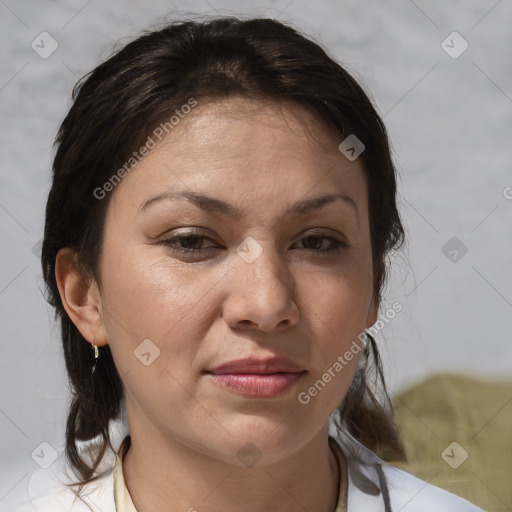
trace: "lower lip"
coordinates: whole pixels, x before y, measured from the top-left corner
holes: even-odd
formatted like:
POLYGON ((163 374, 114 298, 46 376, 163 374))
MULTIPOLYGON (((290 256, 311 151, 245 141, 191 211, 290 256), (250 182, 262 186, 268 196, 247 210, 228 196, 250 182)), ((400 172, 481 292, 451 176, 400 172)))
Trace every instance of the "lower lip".
POLYGON ((215 381, 229 390, 248 397, 265 398, 270 398, 278 395, 284 392, 296 383, 305 372, 299 373, 286 373, 264 374, 209 374, 215 381))

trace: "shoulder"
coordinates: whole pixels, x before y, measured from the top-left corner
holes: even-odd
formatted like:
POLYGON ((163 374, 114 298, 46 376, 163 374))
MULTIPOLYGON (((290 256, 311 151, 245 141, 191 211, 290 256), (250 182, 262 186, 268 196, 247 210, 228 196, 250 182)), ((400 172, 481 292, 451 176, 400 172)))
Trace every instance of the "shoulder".
MULTIPOLYGON (((60 450, 58 458, 51 466, 46 469, 41 468, 33 471, 26 486, 23 499, 18 499, 17 504, 9 512, 115 512, 114 487, 114 467, 116 458, 115 454, 123 440, 129 432, 126 421, 112 421, 109 426, 111 444, 106 450, 97 468, 97 478, 93 481, 86 484, 80 489, 75 485, 69 485, 78 481, 77 477, 66 459, 64 450, 60 450)), ((97 456, 100 446, 99 437, 92 440, 78 443, 79 450, 83 458, 91 465, 92 460, 97 456)))
POLYGON ((96 480, 87 484, 78 492, 75 486, 71 487, 66 480, 55 474, 50 475, 44 474, 43 470, 38 470, 33 473, 28 489, 26 499, 12 512, 115 512, 113 485, 113 471, 111 470, 105 472, 96 480))
POLYGON ((62 453, 57 460, 47 469, 40 468, 32 472, 23 495, 11 512, 115 512, 113 462, 112 455, 108 451, 98 468, 97 478, 79 488, 78 485, 73 485, 78 479, 66 461, 62 453))
POLYGON ((403 512, 428 512, 432 510, 439 512, 484 512, 482 509, 459 497, 449 492, 423 481, 404 471, 386 464, 373 453, 352 437, 348 435, 342 439, 336 439, 346 457, 349 477, 348 502, 348 512, 362 510, 373 511, 384 510, 384 503, 383 488, 387 486, 391 510, 403 512))
POLYGON ((383 468, 388 485, 391 501, 394 509, 404 512, 421 512, 428 510, 435 506, 436 512, 483 512, 482 509, 459 497, 451 493, 417 478, 410 474, 402 470, 389 466, 384 465, 383 468))

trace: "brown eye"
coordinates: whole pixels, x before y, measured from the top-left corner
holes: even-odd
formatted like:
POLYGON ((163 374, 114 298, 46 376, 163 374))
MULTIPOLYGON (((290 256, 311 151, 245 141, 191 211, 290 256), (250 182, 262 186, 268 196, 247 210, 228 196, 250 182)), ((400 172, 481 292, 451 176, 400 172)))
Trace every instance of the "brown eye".
POLYGON ((319 253, 328 253, 340 250, 349 246, 347 244, 341 241, 334 237, 323 234, 313 234, 307 236, 302 239, 300 243, 302 243, 304 249, 313 251, 319 253), (326 248, 321 248, 326 246, 326 242, 330 242, 329 243, 326 248))
POLYGON ((171 250, 181 253, 195 253, 213 249, 216 248, 211 246, 207 247, 201 247, 206 240, 214 241, 210 238, 202 235, 192 234, 194 235, 178 235, 162 241, 161 243, 171 248, 171 250))

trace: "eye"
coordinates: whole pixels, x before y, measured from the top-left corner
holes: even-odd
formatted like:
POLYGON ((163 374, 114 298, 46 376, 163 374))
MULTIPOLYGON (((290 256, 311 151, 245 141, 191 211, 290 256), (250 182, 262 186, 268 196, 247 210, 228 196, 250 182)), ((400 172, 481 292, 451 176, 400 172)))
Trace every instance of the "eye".
POLYGON ((201 248, 205 240, 213 241, 212 239, 203 235, 195 234, 188 235, 177 235, 161 241, 161 243, 169 247, 173 252, 184 253, 198 253, 207 250, 215 249, 220 247, 211 247, 201 248))
POLYGON ((342 250, 344 248, 348 247, 348 244, 334 237, 327 235, 323 233, 314 233, 302 238, 300 242, 304 247, 305 250, 310 250, 314 252, 324 254, 342 250), (327 248, 321 249, 323 245, 325 248, 325 242, 330 242, 330 247, 328 244, 327 248))

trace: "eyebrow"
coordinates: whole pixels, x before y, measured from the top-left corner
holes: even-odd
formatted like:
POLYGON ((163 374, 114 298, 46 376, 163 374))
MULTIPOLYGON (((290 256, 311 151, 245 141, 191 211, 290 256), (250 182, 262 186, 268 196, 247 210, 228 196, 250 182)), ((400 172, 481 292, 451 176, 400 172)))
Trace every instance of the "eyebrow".
MULTIPOLYGON (((225 201, 190 191, 182 191, 178 192, 166 192, 158 195, 146 201, 139 209, 139 213, 143 212, 151 205, 164 200, 185 200, 193 204, 199 208, 207 212, 221 214, 235 219, 239 219, 243 216, 240 210, 225 201)), ((316 197, 299 201, 292 205, 284 216, 298 216, 305 215, 312 211, 317 210, 336 201, 342 201, 346 204, 351 205, 357 216, 358 208, 356 203, 351 197, 344 194, 327 194, 316 197)))

